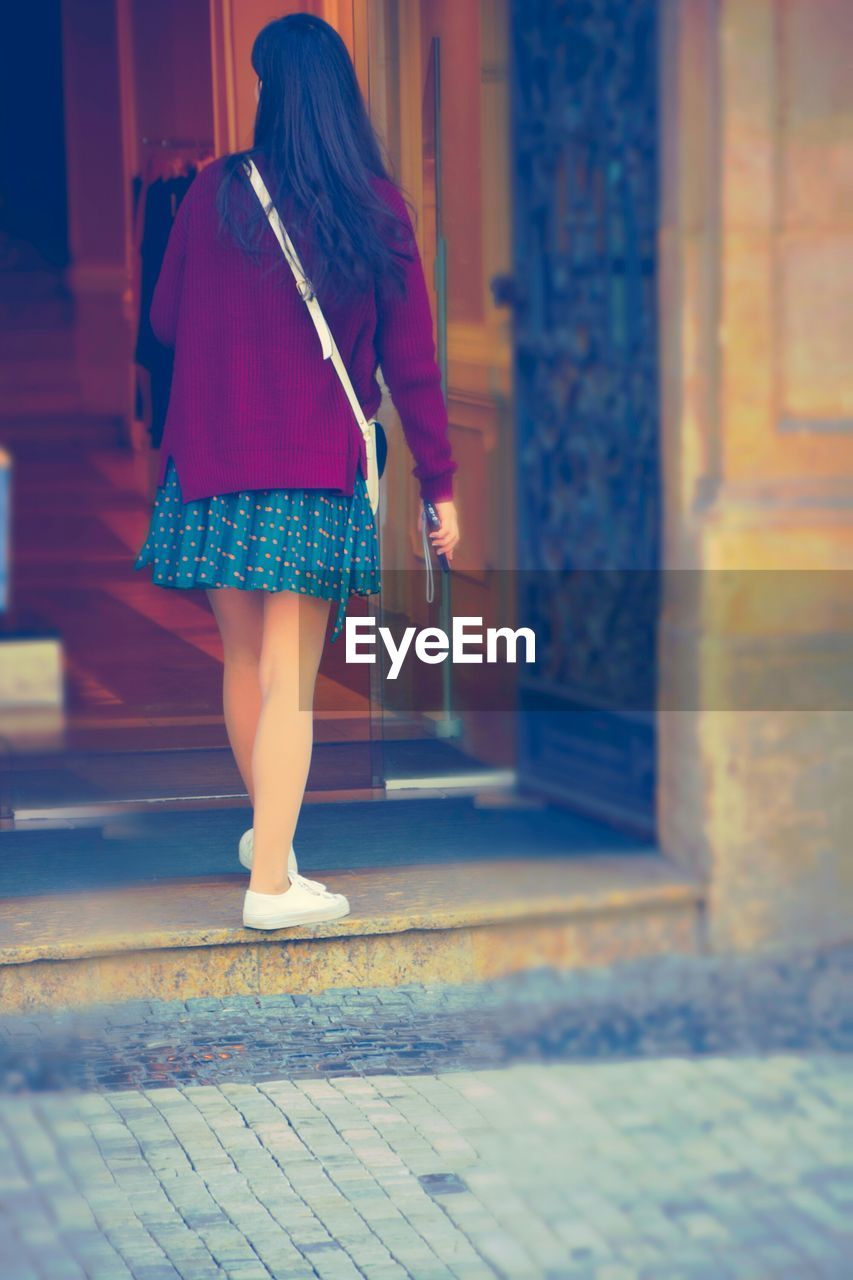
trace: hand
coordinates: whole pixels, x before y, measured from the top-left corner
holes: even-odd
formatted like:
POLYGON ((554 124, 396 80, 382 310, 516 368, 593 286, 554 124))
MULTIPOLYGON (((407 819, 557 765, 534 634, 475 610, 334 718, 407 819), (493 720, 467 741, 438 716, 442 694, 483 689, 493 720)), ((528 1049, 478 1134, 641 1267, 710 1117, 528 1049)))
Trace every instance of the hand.
POLYGON ((434 502, 435 508, 441 522, 441 528, 429 531, 429 537, 433 551, 437 554, 443 554, 447 556, 448 562, 452 562, 453 552, 460 538, 456 508, 453 501, 434 502))

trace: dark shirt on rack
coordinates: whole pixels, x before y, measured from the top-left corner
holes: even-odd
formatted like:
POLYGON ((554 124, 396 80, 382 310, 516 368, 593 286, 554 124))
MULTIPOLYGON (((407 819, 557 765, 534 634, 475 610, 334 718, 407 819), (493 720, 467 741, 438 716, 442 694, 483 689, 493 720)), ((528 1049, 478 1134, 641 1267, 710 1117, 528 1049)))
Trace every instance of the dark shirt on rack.
POLYGON ((162 265, 169 237, 178 209, 196 174, 196 168, 191 166, 182 175, 157 178, 140 191, 139 198, 144 200, 140 248, 139 313, 134 361, 149 372, 151 400, 151 419, 149 425, 152 445, 156 448, 161 444, 171 390, 174 361, 172 350, 158 341, 150 325, 150 311, 154 290, 162 265))

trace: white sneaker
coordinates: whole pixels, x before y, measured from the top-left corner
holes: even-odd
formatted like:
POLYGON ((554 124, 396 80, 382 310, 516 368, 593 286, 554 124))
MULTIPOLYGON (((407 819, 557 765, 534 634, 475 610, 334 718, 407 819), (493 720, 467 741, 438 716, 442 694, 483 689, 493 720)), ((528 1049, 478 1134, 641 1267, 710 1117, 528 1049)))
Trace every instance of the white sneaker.
MULTIPOLYGON (((292 844, 288 859, 288 873, 292 883, 299 881, 307 888, 312 887, 314 892, 326 892, 326 887, 325 883, 302 876, 298 871, 297 859, 292 844)), ((252 870, 253 860, 253 828, 249 828, 241 837, 238 846, 238 859, 242 866, 248 870, 252 870)))
POLYGON ((243 909, 243 923, 246 928, 266 930, 275 930, 302 924, 324 922, 338 919, 348 914, 350 909, 349 903, 345 895, 326 892, 318 895, 297 882, 282 894, 261 894, 248 889, 245 894, 243 909))

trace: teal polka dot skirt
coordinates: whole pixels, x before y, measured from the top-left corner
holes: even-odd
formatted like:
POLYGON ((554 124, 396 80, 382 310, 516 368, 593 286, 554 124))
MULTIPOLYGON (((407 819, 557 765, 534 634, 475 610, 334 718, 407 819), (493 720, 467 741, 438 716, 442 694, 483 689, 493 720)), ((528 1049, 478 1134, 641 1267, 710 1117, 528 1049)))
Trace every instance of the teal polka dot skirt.
POLYGON ((378 535, 363 476, 358 472, 352 497, 328 490, 274 489, 241 491, 183 503, 175 462, 170 456, 163 482, 156 491, 148 534, 133 566, 137 569, 152 565, 152 582, 167 588, 225 587, 299 592, 338 602, 331 640, 341 635, 349 594, 370 595, 381 589, 378 535))

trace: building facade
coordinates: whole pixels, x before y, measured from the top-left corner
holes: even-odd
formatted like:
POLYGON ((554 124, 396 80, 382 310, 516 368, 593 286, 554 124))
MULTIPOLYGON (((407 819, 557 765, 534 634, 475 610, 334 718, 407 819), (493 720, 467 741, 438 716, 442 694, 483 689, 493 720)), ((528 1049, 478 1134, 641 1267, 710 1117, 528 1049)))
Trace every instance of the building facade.
MULTIPOLYGON (((134 415, 132 360, 114 358, 134 311, 132 185, 152 147, 173 142, 225 152, 249 143, 256 98, 248 51, 263 22, 299 7, 325 16, 345 37, 388 156, 417 209, 419 241, 434 300, 467 537, 457 576, 456 610, 487 616, 529 570, 540 575, 524 606, 551 639, 550 679, 521 690, 521 716, 497 734, 488 716, 460 712, 467 746, 486 768, 516 767, 525 787, 654 837, 667 857, 704 878, 709 946, 742 951, 796 940, 831 943, 849 935, 853 899, 850 670, 853 465, 853 196, 853 11, 845 0, 603 0, 591 7, 553 0, 320 0, 302 5, 253 0, 63 0, 70 252, 81 317, 79 361, 92 406, 134 415)), ((415 494, 404 455, 393 450, 387 482, 397 495, 382 532, 386 564, 404 569, 384 607, 416 610, 415 494)))

